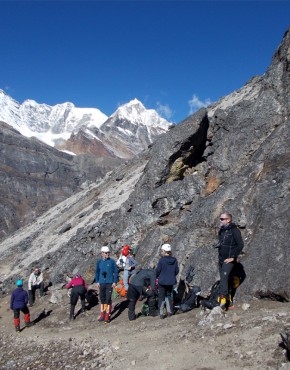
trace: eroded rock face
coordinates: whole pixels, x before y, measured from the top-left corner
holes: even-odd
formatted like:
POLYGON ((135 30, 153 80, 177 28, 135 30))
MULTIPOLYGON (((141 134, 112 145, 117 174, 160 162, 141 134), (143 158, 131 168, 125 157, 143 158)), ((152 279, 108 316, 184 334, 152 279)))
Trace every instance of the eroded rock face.
POLYGON ((254 78, 242 88, 211 106, 189 117, 157 140, 151 149, 120 167, 103 181, 69 201, 58 205, 60 212, 42 219, 46 224, 46 231, 42 228, 40 221, 25 231, 2 244, 0 250, 0 260, 9 260, 5 283, 7 287, 24 268, 28 270, 35 260, 49 268, 52 282, 58 282, 66 272, 76 267, 89 277, 93 277, 96 257, 96 249, 108 243, 114 252, 118 252, 124 243, 138 245, 137 259, 146 266, 157 263, 160 245, 169 241, 181 266, 181 277, 185 268, 192 263, 195 267, 195 284, 207 290, 218 277, 217 264, 217 251, 211 246, 217 241, 218 219, 221 212, 227 211, 233 214, 235 222, 240 225, 245 244, 241 261, 247 276, 239 291, 241 295, 277 294, 286 297, 290 290, 290 280, 286 278, 290 260, 288 251, 289 237, 289 115, 290 108, 289 59, 290 35, 288 31, 273 58, 272 64, 264 76, 254 78), (13 257, 11 250, 18 251, 21 244, 27 248, 21 259, 13 257), (68 222, 72 226, 66 233, 56 237, 57 232, 68 222), (47 232, 49 228, 56 231, 53 235, 43 234, 41 240, 38 234, 47 232), (43 245, 43 249, 38 251, 37 257, 32 257, 37 245, 43 245))

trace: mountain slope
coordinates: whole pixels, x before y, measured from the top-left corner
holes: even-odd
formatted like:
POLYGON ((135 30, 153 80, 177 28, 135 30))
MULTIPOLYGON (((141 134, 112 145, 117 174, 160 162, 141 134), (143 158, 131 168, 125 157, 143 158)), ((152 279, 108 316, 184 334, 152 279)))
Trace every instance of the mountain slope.
POLYGON ((104 176, 107 171, 110 170, 120 163, 118 159, 112 160, 101 161, 91 156, 72 156, 66 153, 61 152, 49 146, 34 138, 26 138, 7 124, 0 122, 0 180, 1 184, 0 191, 0 211, 2 215, 0 225, 0 240, 36 218, 52 206, 62 201, 81 189, 81 184, 87 181, 95 181, 96 178, 104 176))

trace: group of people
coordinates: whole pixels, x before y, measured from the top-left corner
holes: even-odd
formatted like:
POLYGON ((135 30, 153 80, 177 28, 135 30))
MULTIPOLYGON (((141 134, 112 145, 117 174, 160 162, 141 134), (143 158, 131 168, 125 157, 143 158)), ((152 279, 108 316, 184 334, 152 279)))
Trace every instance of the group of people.
MULTIPOLYGON (((96 265, 95 282, 99 291, 100 311, 99 322, 109 323, 112 309, 112 293, 118 282, 119 276, 119 269, 123 269, 123 276, 124 286, 127 292, 128 308, 128 317, 131 322, 137 318, 135 311, 137 301, 142 297, 147 298, 149 312, 149 316, 159 316, 161 320, 174 314, 173 299, 173 287, 178 282, 176 278, 179 272, 179 266, 176 258, 172 256, 172 249, 170 244, 162 244, 161 249, 161 257, 158 262, 156 269, 142 269, 136 260, 133 249, 127 245, 122 248, 121 255, 117 262, 110 256, 110 248, 104 245, 101 249, 101 256, 96 265), (158 296, 158 309, 156 302, 158 296)), ((220 282, 219 301, 222 310, 227 310, 229 303, 229 276, 244 246, 240 230, 232 221, 232 215, 224 212, 220 217, 219 244, 218 242, 220 282)), ((42 273, 40 269, 36 268, 29 277, 28 286, 28 294, 23 288, 23 280, 16 281, 17 288, 12 293, 10 306, 14 313, 14 324, 17 332, 20 332, 20 311, 23 311, 26 327, 31 325, 28 305, 33 306, 35 299, 35 290, 40 289, 40 296, 44 295, 44 286, 42 273)), ((78 272, 66 286, 67 289, 71 289, 70 304, 70 319, 75 320, 75 307, 79 298, 81 302, 81 312, 85 312, 85 299, 88 285, 78 272)))

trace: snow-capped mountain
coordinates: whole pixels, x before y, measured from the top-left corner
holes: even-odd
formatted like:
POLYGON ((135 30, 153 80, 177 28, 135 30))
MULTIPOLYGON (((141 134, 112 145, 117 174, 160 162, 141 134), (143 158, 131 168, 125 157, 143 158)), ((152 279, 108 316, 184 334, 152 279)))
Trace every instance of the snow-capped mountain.
POLYGON ((52 106, 45 104, 39 104, 32 100, 27 100, 20 104, 0 89, 0 121, 6 122, 25 136, 29 137, 34 136, 51 146, 77 154, 90 153, 101 156, 125 158, 130 158, 144 149, 159 135, 167 131, 170 123, 159 116, 155 110, 145 108, 142 103, 135 99, 119 107, 109 118, 99 110, 95 108, 77 108, 71 103, 65 103, 52 106))
POLYGON ((68 139, 72 132, 76 132, 81 126, 91 126, 98 127, 109 118, 99 110, 95 108, 77 108, 71 103, 58 104, 54 106, 50 106, 46 104, 39 104, 33 100, 27 100, 20 104, 5 93, 4 91, 0 90, 0 120, 7 123, 17 130, 23 135, 27 137, 34 136, 52 147, 58 139, 68 139))
POLYGON ((129 158, 135 155, 144 149, 155 140, 157 136, 167 131, 170 124, 169 122, 159 116, 155 110, 151 109, 146 109, 141 102, 135 99, 119 107, 114 114, 110 116, 106 122, 101 125, 99 129, 88 128, 88 131, 93 134, 95 138, 100 140, 105 146, 110 153, 117 157, 124 158, 129 158))

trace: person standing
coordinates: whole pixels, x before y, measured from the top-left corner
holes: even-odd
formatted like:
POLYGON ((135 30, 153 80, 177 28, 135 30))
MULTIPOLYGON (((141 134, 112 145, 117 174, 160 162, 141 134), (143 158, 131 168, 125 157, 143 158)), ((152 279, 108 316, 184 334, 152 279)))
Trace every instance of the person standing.
POLYGON ((41 298, 44 294, 44 288, 43 275, 40 268, 36 267, 32 273, 30 274, 28 282, 29 306, 30 305, 32 307, 35 302, 35 294, 37 289, 41 290, 40 291, 40 296, 41 298))
POLYGON ((80 297, 81 303, 81 312, 84 313, 85 311, 85 295, 87 291, 88 287, 86 282, 85 281, 78 272, 75 276, 66 286, 67 289, 72 289, 70 299, 70 305, 71 303, 70 312, 70 320, 74 320, 75 316, 74 315, 75 307, 77 303, 79 297, 80 297))
POLYGON ((244 243, 242 238, 241 233, 237 226, 232 221, 232 215, 229 213, 223 213, 220 217, 220 229, 218 234, 219 242, 218 248, 219 252, 219 267, 220 279, 219 296, 220 306, 222 310, 227 310, 227 297, 229 293, 229 278, 230 274, 233 269, 239 255, 244 247, 244 243))
POLYGON ((128 252, 124 268, 123 280, 125 289, 128 291, 129 285, 129 281, 130 277, 136 273, 136 271, 135 269, 138 264, 134 257, 133 250, 130 248, 128 251, 128 252))
POLYGON ((173 287, 177 282, 176 277, 179 272, 178 262, 177 262, 176 258, 172 256, 172 250, 170 244, 164 244, 161 248, 162 257, 159 259, 156 270, 156 274, 158 281, 158 290, 159 294, 158 303, 159 314, 161 319, 165 319, 164 310, 164 306, 166 305, 167 316, 172 316, 174 312, 173 309, 173 297, 172 295, 173 291, 173 287))
POLYGON ((99 322, 103 321, 106 323, 110 323, 110 315, 112 308, 112 292, 116 285, 118 281, 118 268, 115 261, 110 257, 110 252, 109 247, 103 246, 101 249, 101 259, 97 260, 96 269, 95 281, 99 290, 100 299, 101 305, 101 313, 98 320, 99 322))
POLYGON ((25 326, 28 327, 32 326, 33 324, 30 320, 30 314, 28 306, 27 307, 28 301, 28 293, 23 288, 23 281, 21 280, 17 280, 16 285, 17 287, 13 292, 11 296, 10 303, 10 307, 12 311, 13 309, 14 315, 14 324, 16 332, 20 332, 20 311, 24 314, 24 318, 25 326))

